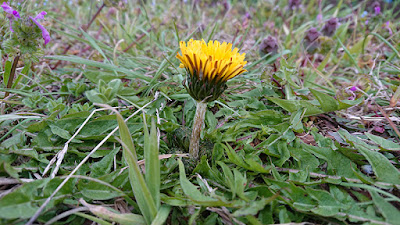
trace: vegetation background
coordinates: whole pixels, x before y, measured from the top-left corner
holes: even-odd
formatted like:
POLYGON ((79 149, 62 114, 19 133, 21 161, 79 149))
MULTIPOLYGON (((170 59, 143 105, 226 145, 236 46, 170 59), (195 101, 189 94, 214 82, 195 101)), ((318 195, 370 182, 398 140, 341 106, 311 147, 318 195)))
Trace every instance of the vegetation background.
MULTIPOLYGON (((20 60, 12 87, 7 86, 13 58, 1 48, 0 121, 0 224, 113 224, 400 224, 399 100, 400 96, 400 38, 399 31, 400 1, 257 0, 206 0, 78 1, 38 1, 9 1, 14 8, 27 13, 47 10, 45 26, 50 32, 52 39, 37 62, 29 65, 20 60), (208 104, 201 146, 201 161, 193 161, 187 156, 190 132, 196 105, 182 85, 186 72, 178 67, 179 42, 190 39, 216 40, 230 42, 246 55, 248 72, 228 81, 228 88, 220 98, 208 104)), ((1 13, 0 31, 2 44, 10 35, 6 13, 1 13)))

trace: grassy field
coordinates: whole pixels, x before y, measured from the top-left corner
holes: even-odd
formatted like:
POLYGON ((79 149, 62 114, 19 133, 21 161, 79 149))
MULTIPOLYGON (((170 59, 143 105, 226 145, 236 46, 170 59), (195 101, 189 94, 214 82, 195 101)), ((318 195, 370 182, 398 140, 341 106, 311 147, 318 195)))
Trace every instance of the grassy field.
POLYGON ((302 0, 191 0, 154 0, 126 1, 110 0, 4 1, 0 13, 1 54, 0 88, 0 224, 297 224, 400 224, 400 103, 400 1, 302 0), (231 43, 240 54, 245 53, 244 73, 218 84, 205 81, 193 92, 190 68, 180 68, 181 61, 176 55, 184 52, 180 43, 188 43, 190 39, 231 43), (205 103, 193 96, 208 91, 208 87, 223 94, 213 96, 205 103), (193 137, 192 130, 199 126, 199 156, 192 152, 193 137), (200 104, 205 105, 204 124, 198 113, 200 104))

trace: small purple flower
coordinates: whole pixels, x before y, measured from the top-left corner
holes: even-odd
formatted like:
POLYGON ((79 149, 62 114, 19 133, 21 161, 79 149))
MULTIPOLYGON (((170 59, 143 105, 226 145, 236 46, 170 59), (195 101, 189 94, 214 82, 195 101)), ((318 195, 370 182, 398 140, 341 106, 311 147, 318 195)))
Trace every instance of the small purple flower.
POLYGON ((39 20, 44 19, 44 15, 48 14, 44 11, 43 11, 40 13, 34 18, 30 16, 29 17, 40 29, 42 32, 42 36, 44 40, 44 45, 45 45, 50 42, 51 39, 50 36, 49 32, 46 29, 46 28, 41 25, 38 21, 39 20))
POLYGON ((374 8, 375 12, 375 15, 379 15, 381 13, 381 9, 380 6, 378 6, 374 8))
POLYGON ((350 91, 354 92, 357 91, 358 87, 357 89, 357 86, 352 86, 350 89, 350 91))
POLYGON ((38 20, 44 19, 44 17, 47 13, 44 11, 41 12, 33 19, 38 20))
POLYGON ((20 19, 20 15, 19 15, 18 11, 15 10, 6 3, 4 1, 3 4, 1 6, 6 13, 10 15, 7 15, 8 20, 9 18, 10 25, 10 29, 13 33, 15 31, 12 28, 12 23, 15 19, 16 20, 20 19))
POLYGON ((11 15, 16 19, 19 19, 20 17, 19 13, 11 7, 5 2, 3 2, 3 4, 1 6, 5 12, 11 15))

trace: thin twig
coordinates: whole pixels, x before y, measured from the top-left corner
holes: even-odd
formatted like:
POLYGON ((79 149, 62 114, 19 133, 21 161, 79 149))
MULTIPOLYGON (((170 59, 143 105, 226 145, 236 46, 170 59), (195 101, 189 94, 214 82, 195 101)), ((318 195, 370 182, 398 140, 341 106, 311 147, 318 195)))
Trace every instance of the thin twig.
MULTIPOLYGON (((144 33, 139 36, 133 41, 131 41, 133 42, 122 51, 125 52, 126 52, 139 42, 146 34, 147 33, 144 33)), ((148 29, 147 32, 149 32, 154 28, 152 27, 148 29)))
POLYGON ((381 113, 386 119, 392 128, 399 137, 400 137, 400 133, 398 129, 391 119, 388 116, 384 110, 378 105, 376 105, 379 110, 381 113))
POLYGON ((86 32, 92 24, 103 8, 105 7, 105 3, 103 3, 98 9, 89 22, 86 26, 82 28, 85 32, 86 32))

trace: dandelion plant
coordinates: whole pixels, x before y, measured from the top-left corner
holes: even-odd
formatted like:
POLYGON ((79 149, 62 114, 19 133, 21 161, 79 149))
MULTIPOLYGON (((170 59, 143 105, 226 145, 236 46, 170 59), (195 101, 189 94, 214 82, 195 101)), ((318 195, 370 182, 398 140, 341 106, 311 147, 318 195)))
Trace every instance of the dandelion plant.
POLYGON ((207 107, 207 103, 216 100, 224 91, 227 87, 226 82, 230 79, 246 71, 243 66, 248 62, 244 61, 246 53, 240 54, 237 48, 232 49, 232 44, 224 42, 222 44, 217 41, 210 41, 207 43, 203 40, 191 40, 186 43, 182 41, 180 45, 182 56, 178 52, 177 57, 181 62, 180 67, 185 69, 187 74, 184 86, 193 99, 197 101, 197 106, 190 140, 189 153, 196 160, 199 156, 199 147, 200 133, 204 122, 204 118, 207 107))

